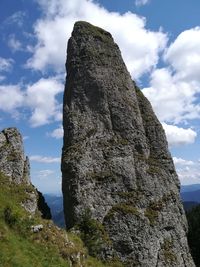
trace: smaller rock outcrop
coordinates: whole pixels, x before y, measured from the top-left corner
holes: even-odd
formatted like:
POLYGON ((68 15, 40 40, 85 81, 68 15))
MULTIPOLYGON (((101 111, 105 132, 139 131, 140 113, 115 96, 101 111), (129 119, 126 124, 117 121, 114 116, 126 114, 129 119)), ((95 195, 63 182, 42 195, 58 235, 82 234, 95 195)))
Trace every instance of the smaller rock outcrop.
POLYGON ((20 133, 17 128, 11 127, 13 128, 7 128, 0 132, 0 172, 7 177, 8 177, 10 182, 19 185, 25 185, 24 190, 28 197, 23 200, 21 204, 25 210, 32 214, 34 214, 38 209, 41 213, 41 217, 47 219, 51 219, 51 214, 50 209, 47 204, 42 194, 31 184, 30 175, 30 166, 29 159, 24 153, 23 142, 22 137, 20 133))
POLYGON ((17 129, 15 128, 8 128, 0 132, 0 171, 5 175, 11 179, 9 180, 17 184, 23 183, 28 184, 30 184, 30 166, 28 157, 25 157, 24 152, 22 139, 21 135, 17 129))
MULTIPOLYGON (((24 154, 22 136, 16 128, 7 128, 0 132, 0 266, 56 266, 63 267, 67 266, 76 267, 91 266, 86 264, 87 258, 87 251, 78 236, 73 236, 55 225, 47 219, 51 219, 51 213, 50 209, 45 201, 44 196, 32 184, 30 178, 30 166, 28 158, 24 154)), ((99 266, 95 262, 92 266, 99 266)))
POLYGON ((41 210, 42 215, 41 215, 43 219, 51 219, 52 217, 50 208, 46 202, 44 197, 42 193, 41 192, 37 190, 38 198, 37 202, 37 206, 39 210, 40 212, 41 210))

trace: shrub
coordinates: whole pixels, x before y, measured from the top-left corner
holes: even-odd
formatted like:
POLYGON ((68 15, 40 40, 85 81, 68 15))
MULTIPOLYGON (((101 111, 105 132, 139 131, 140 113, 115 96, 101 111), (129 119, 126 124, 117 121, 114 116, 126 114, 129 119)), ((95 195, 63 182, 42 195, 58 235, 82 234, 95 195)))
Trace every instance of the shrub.
POLYGON ((12 227, 16 224, 17 220, 17 218, 13 213, 10 207, 5 207, 4 210, 4 219, 7 225, 10 225, 8 226, 12 227))
POLYGON ((81 232, 81 238, 85 244, 88 249, 90 255, 93 256, 97 257, 101 254, 102 248, 110 244, 110 240, 107 233, 106 232, 103 225, 95 219, 91 218, 91 214, 89 210, 88 210, 83 214, 82 219, 78 226, 81 232))

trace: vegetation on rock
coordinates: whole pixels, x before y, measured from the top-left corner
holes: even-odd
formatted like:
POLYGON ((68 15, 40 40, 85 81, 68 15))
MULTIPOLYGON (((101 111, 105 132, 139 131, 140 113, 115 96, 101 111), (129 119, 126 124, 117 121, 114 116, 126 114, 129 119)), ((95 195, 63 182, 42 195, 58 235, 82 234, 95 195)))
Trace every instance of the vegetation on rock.
POLYGON ((91 215, 89 210, 88 210, 83 214, 82 219, 78 225, 78 229, 80 230, 80 234, 81 238, 88 249, 90 255, 96 257, 100 254, 105 244, 109 244, 111 242, 108 235, 105 230, 103 225, 99 222, 96 220, 91 218, 91 215))

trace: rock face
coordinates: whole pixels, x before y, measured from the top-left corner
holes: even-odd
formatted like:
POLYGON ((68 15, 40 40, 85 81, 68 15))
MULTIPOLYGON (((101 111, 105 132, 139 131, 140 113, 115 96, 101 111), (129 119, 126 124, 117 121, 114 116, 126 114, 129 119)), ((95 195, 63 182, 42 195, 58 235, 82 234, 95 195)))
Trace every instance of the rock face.
POLYGON ((40 212, 41 210, 41 215, 43 219, 50 219, 52 218, 51 211, 48 205, 45 200, 45 199, 43 195, 40 191, 37 190, 38 197, 37 202, 37 206, 39 210, 40 212))
POLYGON ((0 132, 0 172, 4 174, 7 178, 8 177, 11 183, 15 183, 17 187, 17 185, 24 185, 25 190, 29 197, 22 203, 21 203, 24 208, 31 213, 35 213, 37 209, 40 211, 43 218, 49 219, 51 218, 51 214, 50 210, 45 201, 41 193, 35 189, 30 180, 30 165, 28 157, 25 156, 24 153, 23 143, 21 135, 16 128, 8 128, 0 132))
POLYGON ((63 112, 64 140, 62 159, 62 167, 63 179, 62 184, 66 225, 68 229, 79 225, 86 213, 98 224, 100 223, 110 241, 100 246, 99 255, 106 260, 116 256, 127 266, 157 267, 172 266, 188 267, 194 266, 189 250, 186 237, 187 224, 185 215, 179 194, 179 183, 172 159, 168 149, 164 130, 155 115, 149 102, 132 80, 123 61, 118 47, 114 42, 111 35, 107 32, 86 22, 77 22, 68 43, 67 70, 67 78, 65 91, 63 112))
POLYGON ((11 180, 17 184, 23 183, 30 184, 30 168, 29 161, 28 157, 25 157, 23 147, 22 137, 16 128, 8 128, 0 132, 0 171, 10 178, 10 182, 11 180))

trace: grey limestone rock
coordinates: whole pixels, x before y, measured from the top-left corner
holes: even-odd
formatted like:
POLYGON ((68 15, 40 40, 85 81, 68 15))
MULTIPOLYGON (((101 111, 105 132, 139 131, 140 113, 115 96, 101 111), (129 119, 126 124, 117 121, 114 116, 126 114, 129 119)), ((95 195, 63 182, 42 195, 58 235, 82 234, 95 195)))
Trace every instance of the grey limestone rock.
POLYGON ((19 132, 16 128, 8 128, 0 132, 0 171, 11 179, 9 180, 18 184, 22 183, 30 184, 30 173, 29 168, 30 170, 28 157, 25 157, 24 153, 23 146, 22 138, 19 132))
POLYGON ((37 233, 43 230, 43 225, 41 224, 37 225, 33 225, 31 226, 31 230, 33 233, 37 233))
POLYGON ((27 212, 34 214, 38 210, 40 211, 43 218, 51 219, 51 214, 50 210, 45 201, 41 193, 35 189, 35 187, 31 184, 30 177, 30 165, 29 160, 27 156, 25 156, 24 151, 22 137, 20 133, 16 128, 12 127, 13 128, 7 128, 0 132, 0 172, 5 175, 9 179, 11 183, 15 183, 17 187, 17 185, 24 185, 24 189, 27 196, 21 204, 27 212))
POLYGON ((80 224, 86 213, 90 214, 91 219, 102 226, 110 242, 101 245, 97 253, 102 259, 119 258, 126 266, 157 267, 190 267, 194 266, 189 250, 186 236, 187 228, 187 222, 179 194, 179 182, 168 147, 164 130, 155 115, 149 102, 132 80, 121 56, 120 50, 109 33, 86 22, 76 22, 68 43, 67 60, 66 64, 67 74, 63 111, 64 142, 62 157, 62 172, 63 176, 62 185, 66 225, 68 229, 80 224))

